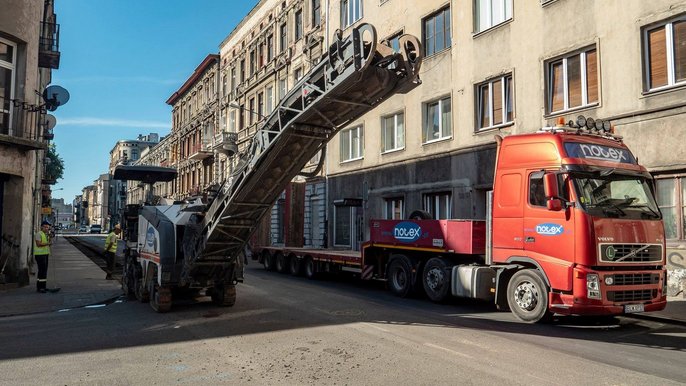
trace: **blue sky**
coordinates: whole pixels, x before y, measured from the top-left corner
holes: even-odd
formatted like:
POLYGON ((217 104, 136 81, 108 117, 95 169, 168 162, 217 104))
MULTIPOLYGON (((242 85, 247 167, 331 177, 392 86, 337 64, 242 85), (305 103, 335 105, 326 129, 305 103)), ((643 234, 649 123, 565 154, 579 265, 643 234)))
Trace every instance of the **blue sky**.
POLYGON ((109 153, 119 139, 134 139, 140 134, 157 133, 165 136, 170 132, 171 110, 165 102, 171 94, 179 88, 208 54, 218 52, 220 43, 255 5, 257 0, 57 0, 55 8, 60 26, 60 69, 53 71, 53 83, 66 88, 70 94, 70 101, 53 113, 58 119, 54 132, 57 151, 65 163, 64 177, 53 188, 53 198, 63 198, 69 202, 103 173, 108 173, 109 153))

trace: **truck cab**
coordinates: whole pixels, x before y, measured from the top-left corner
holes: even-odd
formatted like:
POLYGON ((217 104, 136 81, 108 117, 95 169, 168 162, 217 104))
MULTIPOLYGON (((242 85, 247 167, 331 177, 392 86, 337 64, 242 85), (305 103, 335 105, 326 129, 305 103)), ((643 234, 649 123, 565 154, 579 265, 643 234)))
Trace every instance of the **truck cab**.
POLYGON ((499 304, 506 305, 521 319, 535 321, 557 314, 616 315, 625 313, 662 310, 666 304, 665 240, 662 218, 655 200, 652 177, 636 159, 620 138, 600 128, 592 131, 578 124, 571 128, 560 125, 531 134, 508 136, 501 140, 498 152, 494 185, 492 216, 492 265, 506 267, 499 272, 497 283, 507 283, 507 289, 499 288, 499 304))

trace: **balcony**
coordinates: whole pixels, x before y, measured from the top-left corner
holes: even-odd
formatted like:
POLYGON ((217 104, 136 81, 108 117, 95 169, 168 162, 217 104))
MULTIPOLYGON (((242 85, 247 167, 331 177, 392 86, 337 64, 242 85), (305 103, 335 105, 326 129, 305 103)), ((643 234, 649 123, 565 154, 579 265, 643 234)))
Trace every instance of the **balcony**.
POLYGON ((237 153, 238 149, 237 143, 238 139, 238 133, 221 132, 215 136, 215 140, 214 149, 218 151, 219 153, 224 154, 230 157, 237 153))
POLYGON ((197 144, 190 148, 190 155, 189 160, 202 160, 211 157, 213 154, 211 149, 208 144, 197 144))
POLYGON ((41 108, 16 99, 7 99, 0 97, 0 143, 10 145, 16 146, 25 150, 32 150, 47 149, 47 144, 41 138, 39 129, 41 119, 43 114, 41 108))
POLYGON ((60 25, 56 23, 45 22, 41 22, 41 35, 39 43, 39 61, 38 65, 43 68, 58 69, 60 60, 59 43, 59 29, 60 25))

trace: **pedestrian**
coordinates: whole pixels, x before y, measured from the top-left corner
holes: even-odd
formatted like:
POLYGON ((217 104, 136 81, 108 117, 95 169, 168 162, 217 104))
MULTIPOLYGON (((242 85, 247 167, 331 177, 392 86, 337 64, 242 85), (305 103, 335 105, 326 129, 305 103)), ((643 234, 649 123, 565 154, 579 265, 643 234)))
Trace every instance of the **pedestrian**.
POLYGON ((38 266, 37 287, 37 292, 42 293, 47 293, 47 283, 48 261, 50 250, 51 241, 48 235, 50 231, 50 223, 44 220, 41 224, 41 230, 37 232, 34 238, 34 256, 38 266))
POLYGON ((108 235, 105 242, 105 254, 107 266, 106 275, 106 280, 111 280, 113 279, 112 275, 114 271, 115 267, 116 257, 116 253, 118 241, 118 237, 121 232, 121 226, 117 223, 114 228, 108 235))

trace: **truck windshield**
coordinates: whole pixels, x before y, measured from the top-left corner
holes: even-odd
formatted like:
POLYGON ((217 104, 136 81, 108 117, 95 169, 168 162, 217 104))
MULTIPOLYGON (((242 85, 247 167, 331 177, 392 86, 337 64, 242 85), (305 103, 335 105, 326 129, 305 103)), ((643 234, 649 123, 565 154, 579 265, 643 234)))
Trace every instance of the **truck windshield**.
POLYGON ((648 180, 643 176, 617 174, 611 169, 597 173, 589 174, 572 174, 571 177, 578 194, 580 206, 592 216, 607 217, 616 217, 640 219, 662 219, 656 203, 648 180))

